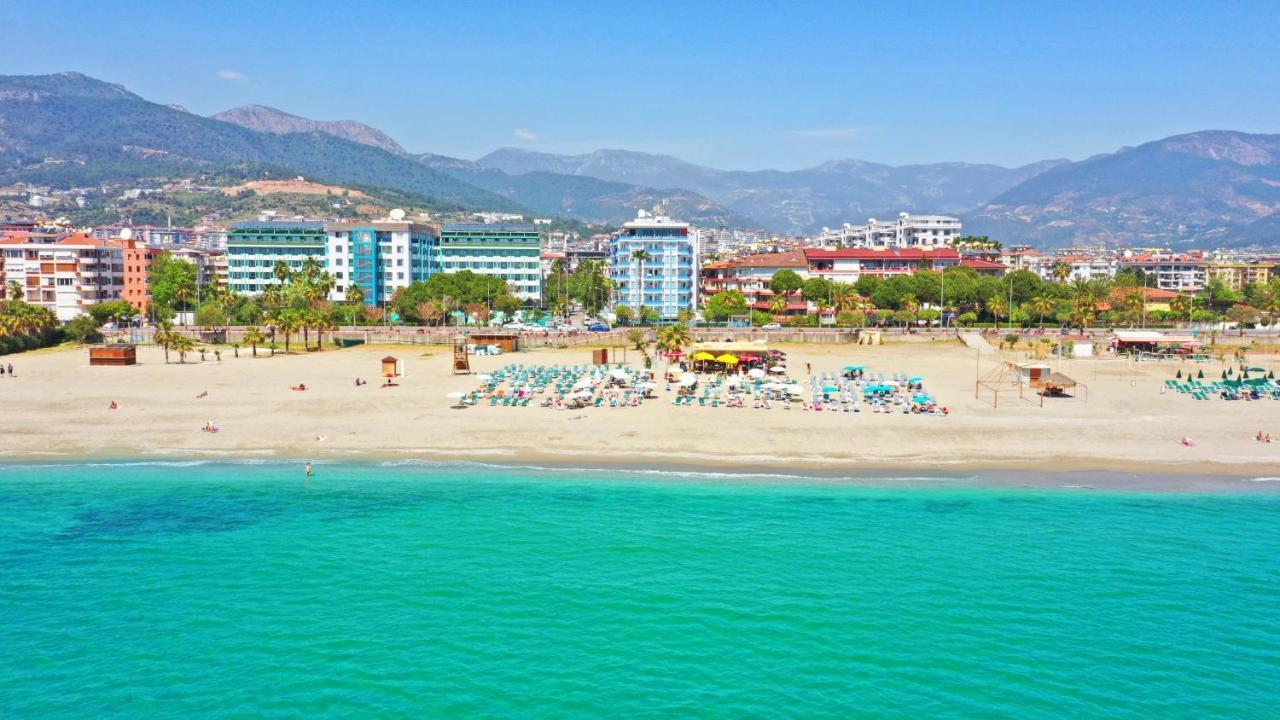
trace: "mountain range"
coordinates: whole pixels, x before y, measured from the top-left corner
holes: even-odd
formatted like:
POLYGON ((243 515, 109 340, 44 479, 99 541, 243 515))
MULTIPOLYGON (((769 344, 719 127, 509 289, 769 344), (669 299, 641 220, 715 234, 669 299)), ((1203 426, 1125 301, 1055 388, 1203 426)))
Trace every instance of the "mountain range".
POLYGON ((65 186, 208 171, 250 161, 324 181, 385 187, 427 196, 456 209, 505 210, 616 224, 634 216, 635 210, 665 202, 670 214, 701 225, 762 228, 785 233, 811 233, 823 227, 909 212, 940 212, 962 216, 968 232, 1045 246, 1092 243, 1164 245, 1275 245, 1280 239, 1280 136, 1214 130, 1176 136, 1078 161, 1048 160, 1015 168, 965 163, 892 166, 842 158, 801 170, 726 171, 692 164, 670 156, 604 149, 581 155, 557 155, 505 147, 474 161, 430 153, 411 153, 384 132, 355 121, 316 121, 260 105, 242 106, 205 118, 177 106, 152 103, 117 85, 73 73, 37 76, 0 76, 0 182, 24 181, 65 186))

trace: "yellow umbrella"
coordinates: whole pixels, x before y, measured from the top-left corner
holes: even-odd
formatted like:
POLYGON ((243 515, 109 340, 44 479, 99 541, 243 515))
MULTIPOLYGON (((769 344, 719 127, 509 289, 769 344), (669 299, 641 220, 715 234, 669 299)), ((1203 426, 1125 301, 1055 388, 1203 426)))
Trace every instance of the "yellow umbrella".
POLYGON ((708 352, 703 351, 693 355, 691 359, 694 361, 704 361, 715 360, 715 356, 708 352))
POLYGON ((738 358, 730 354, 726 353, 714 359, 718 362, 725 364, 736 364, 739 362, 738 358))

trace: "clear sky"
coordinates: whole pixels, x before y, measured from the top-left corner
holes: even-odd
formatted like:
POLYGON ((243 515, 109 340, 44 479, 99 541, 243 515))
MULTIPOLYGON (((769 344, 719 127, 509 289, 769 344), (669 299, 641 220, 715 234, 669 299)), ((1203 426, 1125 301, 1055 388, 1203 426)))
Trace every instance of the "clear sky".
POLYGON ((315 119, 355 119, 385 130, 413 152, 427 151, 472 159, 505 145, 549 152, 576 153, 606 147, 665 153, 726 169, 797 168, 845 157, 895 164, 958 161, 1018 164, 1051 157, 1079 158, 1183 132, 1210 128, 1280 133, 1280 2, 1010 2, 1006 3, 682 2, 274 2, 67 2, 12 2, 7 8, 0 74, 33 74, 75 70, 123 85, 149 99, 208 115, 243 103, 265 104, 315 119))

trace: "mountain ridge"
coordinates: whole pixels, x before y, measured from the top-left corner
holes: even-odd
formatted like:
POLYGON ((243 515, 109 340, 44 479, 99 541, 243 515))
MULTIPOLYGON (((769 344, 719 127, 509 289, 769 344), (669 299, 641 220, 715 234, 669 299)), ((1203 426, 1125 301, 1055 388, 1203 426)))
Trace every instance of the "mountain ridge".
POLYGON ((550 171, 663 188, 684 188, 705 196, 762 225, 791 232, 812 232, 821 227, 878 215, 896 215, 897 211, 960 213, 973 210, 996 195, 1041 172, 1069 161, 1047 160, 1011 169, 995 165, 957 162, 894 166, 853 159, 835 159, 801 170, 726 171, 697 165, 666 155, 604 149, 574 156, 544 153, 509 147, 501 148, 477 160, 477 164, 516 175, 537 171, 550 171))
POLYGON ((270 106, 249 104, 236 107, 214 114, 211 118, 261 132, 280 134, 303 132, 321 132, 354 142, 379 148, 398 155, 409 155, 401 145, 386 133, 366 124, 352 120, 323 121, 306 118, 270 106))

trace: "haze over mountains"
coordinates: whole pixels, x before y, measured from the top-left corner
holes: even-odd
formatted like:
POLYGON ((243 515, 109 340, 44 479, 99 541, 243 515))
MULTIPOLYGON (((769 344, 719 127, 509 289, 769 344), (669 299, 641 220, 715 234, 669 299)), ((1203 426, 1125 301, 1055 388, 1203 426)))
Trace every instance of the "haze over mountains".
POLYGON ((1168 245, 1172 246, 1278 244, 1280 237, 1280 136, 1214 130, 1176 136, 1080 161, 1049 160, 1016 168, 964 163, 894 166, 844 159, 796 171, 725 171, 696 165, 668 156, 609 149, 571 157, 505 147, 473 161, 430 153, 412 154, 383 132, 354 121, 316 121, 261 105, 238 107, 205 119, 174 106, 149 102, 119 86, 74 73, 38 76, 0 76, 0 182, 26 181, 64 186, 202 172, 250 160, 320 180, 387 187, 428 196, 457 208, 510 210, 616 224, 634 216, 635 210, 666 202, 671 214, 702 225, 764 228, 783 233, 811 233, 825 226, 890 217, 899 211, 955 213, 966 221, 966 231, 1045 246, 1090 243, 1168 245))

